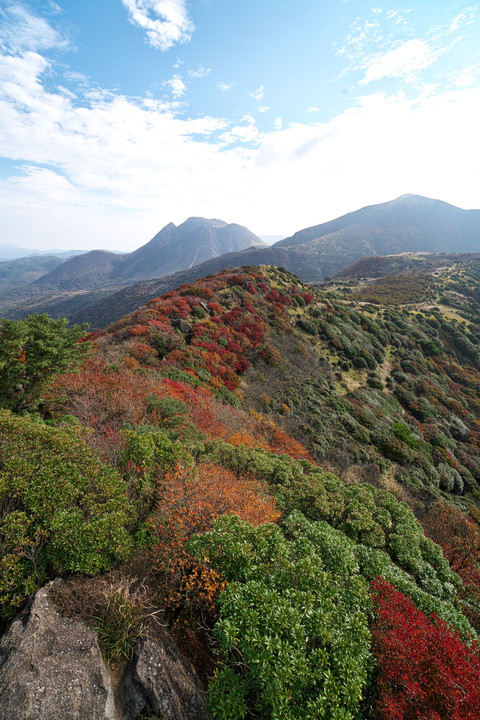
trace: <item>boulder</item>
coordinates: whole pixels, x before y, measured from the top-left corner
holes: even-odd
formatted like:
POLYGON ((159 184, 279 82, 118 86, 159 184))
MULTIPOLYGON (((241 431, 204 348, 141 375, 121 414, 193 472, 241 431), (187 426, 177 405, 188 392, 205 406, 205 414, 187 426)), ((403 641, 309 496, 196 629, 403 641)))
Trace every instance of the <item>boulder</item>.
POLYGON ((191 336, 192 332, 192 328, 188 322, 184 318, 174 317, 171 322, 172 322, 172 326, 176 329, 180 330, 181 333, 186 336, 191 336))
POLYGON ((205 698, 201 684, 193 668, 181 654, 166 631, 159 628, 154 640, 144 638, 136 644, 132 661, 128 663, 123 673, 113 679, 102 657, 96 633, 83 623, 60 615, 48 600, 48 585, 37 592, 30 609, 20 614, 0 639, 0 720, 135 720, 147 707, 165 720, 207 720, 205 698))
POLYGON ((148 704, 154 713, 158 715, 164 720, 208 720, 203 690, 196 674, 180 653, 168 634, 164 631, 161 638, 156 636, 155 642, 148 639, 140 640, 135 647, 133 660, 122 684, 121 691, 123 695, 121 701, 125 720, 133 720, 148 704))
POLYGON ((116 720, 109 672, 103 660, 95 632, 76 620, 63 617, 48 603, 48 585, 36 594, 30 612, 26 611, 16 618, 0 640, 0 720, 102 720, 116 720))

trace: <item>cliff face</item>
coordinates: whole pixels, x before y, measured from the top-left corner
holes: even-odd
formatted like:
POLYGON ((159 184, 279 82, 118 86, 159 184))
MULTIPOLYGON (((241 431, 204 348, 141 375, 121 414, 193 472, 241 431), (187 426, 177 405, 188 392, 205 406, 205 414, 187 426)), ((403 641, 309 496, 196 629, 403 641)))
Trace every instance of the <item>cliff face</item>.
POLYGON ((135 720, 147 706, 156 714, 168 720, 202 720, 207 718, 201 685, 193 670, 179 652, 167 633, 163 632, 163 642, 144 639, 138 642, 134 650, 133 658, 120 678, 113 679, 100 651, 97 634, 79 621, 61 616, 50 603, 47 585, 37 593, 30 609, 17 617, 0 641, 0 720, 127 720, 135 720))

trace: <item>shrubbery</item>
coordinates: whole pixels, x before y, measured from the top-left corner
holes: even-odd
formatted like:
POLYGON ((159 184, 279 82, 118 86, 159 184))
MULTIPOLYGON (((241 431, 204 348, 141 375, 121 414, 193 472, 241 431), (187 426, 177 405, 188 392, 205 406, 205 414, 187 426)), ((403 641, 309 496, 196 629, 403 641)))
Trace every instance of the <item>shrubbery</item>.
POLYGON ((253 713, 262 718, 285 717, 308 720, 323 717, 352 719, 357 716, 371 666, 370 643, 367 621, 368 596, 366 584, 357 574, 355 555, 337 546, 338 538, 327 528, 318 528, 297 513, 291 516, 281 528, 270 524, 256 529, 234 517, 217 519, 211 532, 190 541, 189 549, 200 558, 206 557, 228 582, 219 599, 221 618, 213 630, 224 655, 210 689, 210 710, 214 720, 239 720, 253 713))
POLYGON ((3 617, 13 614, 22 602, 50 575, 60 572, 77 572, 95 574, 109 568, 112 562, 127 558, 133 548, 129 532, 135 521, 135 509, 127 500, 126 484, 114 470, 102 465, 85 443, 83 430, 52 428, 26 417, 15 417, 5 411, 0 411, 0 545, 2 549, 0 591, 0 606, 3 617))

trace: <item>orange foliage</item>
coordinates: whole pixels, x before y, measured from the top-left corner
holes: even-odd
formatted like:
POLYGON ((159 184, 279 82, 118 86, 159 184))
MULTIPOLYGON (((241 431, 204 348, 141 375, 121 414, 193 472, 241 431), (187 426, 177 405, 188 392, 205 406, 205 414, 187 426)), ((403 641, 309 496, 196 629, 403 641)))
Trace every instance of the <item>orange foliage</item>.
POLYGON ((175 382, 164 377, 162 384, 166 393, 172 397, 185 403, 189 409, 189 419, 203 432, 213 438, 219 438, 224 437, 227 431, 224 425, 217 418, 215 412, 215 405, 217 405, 211 393, 206 388, 194 388, 184 383, 175 382))
POLYGON ((212 463, 200 464, 196 469, 178 465, 175 471, 167 473, 152 520, 153 529, 159 540, 152 553, 153 565, 162 577, 165 592, 164 603, 172 609, 185 604, 192 610, 214 613, 216 600, 224 585, 222 577, 208 565, 208 561, 199 564, 185 549, 188 539, 195 533, 208 531, 217 516, 233 513, 256 526, 269 522, 277 522, 280 516, 275 500, 267 494, 262 483, 246 476, 238 478, 234 473, 212 463))
POLYGON ((100 423, 104 425, 120 427, 129 422, 135 424, 141 423, 145 418, 145 406, 142 399, 153 390, 151 382, 127 368, 119 368, 114 371, 109 371, 105 363, 90 357, 76 373, 69 373, 56 377, 50 385, 46 399, 50 405, 77 416, 84 425, 100 423))

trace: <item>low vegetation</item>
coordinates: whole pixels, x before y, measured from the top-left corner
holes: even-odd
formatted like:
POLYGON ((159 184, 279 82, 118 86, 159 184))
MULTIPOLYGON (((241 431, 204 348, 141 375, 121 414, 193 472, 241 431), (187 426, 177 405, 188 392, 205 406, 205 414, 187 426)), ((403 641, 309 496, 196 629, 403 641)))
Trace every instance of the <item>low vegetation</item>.
MULTIPOLYGON (((60 574, 67 580, 55 599, 64 612, 77 613, 98 630, 107 658, 119 662, 128 657, 137 638, 154 632, 152 618, 160 615, 208 685, 212 720, 332 718, 339 720, 411 718, 473 719, 480 716, 478 633, 480 629, 480 319, 477 301, 480 263, 473 261, 429 277, 407 279, 394 305, 377 295, 375 302, 341 290, 312 290, 282 268, 250 267, 224 271, 154 299, 86 341, 84 329, 38 315, 21 322, 3 321, 0 371, 6 379, 0 399, 0 482, 1 616, 6 624, 43 582, 60 574), (91 603, 79 603, 82 585, 91 603)), ((384 287, 402 285, 390 278, 384 287)))

